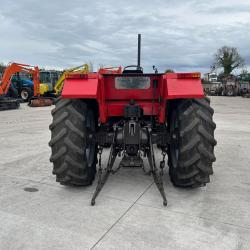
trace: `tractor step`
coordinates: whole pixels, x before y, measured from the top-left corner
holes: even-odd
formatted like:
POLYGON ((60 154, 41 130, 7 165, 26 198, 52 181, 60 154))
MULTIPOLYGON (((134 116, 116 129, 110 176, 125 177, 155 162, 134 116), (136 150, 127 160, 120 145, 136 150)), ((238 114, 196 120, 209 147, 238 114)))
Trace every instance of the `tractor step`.
POLYGON ((53 105, 54 101, 53 99, 55 98, 43 97, 33 97, 30 101, 28 105, 31 107, 38 107, 49 106, 53 105))
POLYGON ((7 97, 2 97, 4 98, 0 98, 0 111, 14 109, 18 109, 20 106, 20 101, 18 99, 7 97))

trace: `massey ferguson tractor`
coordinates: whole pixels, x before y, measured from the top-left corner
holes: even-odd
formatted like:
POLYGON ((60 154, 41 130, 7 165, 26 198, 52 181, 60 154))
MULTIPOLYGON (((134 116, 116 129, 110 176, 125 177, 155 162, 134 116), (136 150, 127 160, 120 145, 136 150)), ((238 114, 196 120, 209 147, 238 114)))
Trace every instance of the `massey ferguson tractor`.
POLYGON ((124 68, 110 69, 103 69, 96 73, 77 74, 67 75, 61 97, 56 100, 55 107, 52 111, 53 121, 50 126, 51 134, 51 140, 49 144, 52 150, 52 154, 50 159, 53 164, 53 173, 56 177, 56 181, 63 185, 78 186, 87 186, 92 184, 97 172, 98 177, 97 186, 91 201, 91 205, 95 205, 95 200, 110 175, 116 173, 121 167, 140 167, 153 176, 154 181, 163 199, 163 204, 167 205, 163 182, 163 177, 166 155, 168 159, 169 173, 172 182, 176 187, 193 188, 204 186, 210 181, 210 176, 213 172, 212 165, 215 160, 214 149, 216 142, 214 138, 214 131, 216 126, 212 119, 214 111, 210 106, 210 101, 204 95, 200 77, 200 73, 172 73, 162 74, 157 72, 144 74, 140 62, 141 35, 138 35, 138 64, 134 66, 128 66, 124 68), (101 159, 103 150, 108 144, 110 148, 109 158, 106 166, 103 166, 101 159), (162 155, 160 163, 157 165, 155 151, 160 150, 162 155), (146 171, 142 159, 147 157, 150 169, 146 171), (120 164, 114 164, 117 157, 120 164))

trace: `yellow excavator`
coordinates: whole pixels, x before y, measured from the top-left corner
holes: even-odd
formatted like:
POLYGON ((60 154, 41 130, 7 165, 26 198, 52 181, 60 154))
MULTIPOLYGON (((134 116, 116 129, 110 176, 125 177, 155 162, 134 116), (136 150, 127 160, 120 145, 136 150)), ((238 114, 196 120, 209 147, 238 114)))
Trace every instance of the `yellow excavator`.
POLYGON ((47 94, 53 96, 54 96, 54 87, 62 74, 62 71, 54 70, 45 70, 43 69, 39 71, 40 85, 40 93, 41 95, 45 95, 47 94))
POLYGON ((54 87, 55 95, 55 96, 59 96, 61 93, 64 85, 64 81, 67 75, 68 74, 77 73, 84 74, 89 73, 90 69, 88 64, 84 64, 73 68, 67 69, 65 70, 56 83, 54 87))

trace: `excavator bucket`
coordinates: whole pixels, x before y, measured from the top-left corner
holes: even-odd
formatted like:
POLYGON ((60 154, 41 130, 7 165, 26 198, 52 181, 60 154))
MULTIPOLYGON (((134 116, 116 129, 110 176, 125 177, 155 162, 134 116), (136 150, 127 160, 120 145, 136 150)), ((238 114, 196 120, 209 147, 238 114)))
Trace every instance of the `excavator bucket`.
POLYGON ((54 101, 53 98, 43 97, 34 97, 36 98, 32 98, 29 103, 29 106, 32 107, 38 107, 49 106, 53 105, 54 101))

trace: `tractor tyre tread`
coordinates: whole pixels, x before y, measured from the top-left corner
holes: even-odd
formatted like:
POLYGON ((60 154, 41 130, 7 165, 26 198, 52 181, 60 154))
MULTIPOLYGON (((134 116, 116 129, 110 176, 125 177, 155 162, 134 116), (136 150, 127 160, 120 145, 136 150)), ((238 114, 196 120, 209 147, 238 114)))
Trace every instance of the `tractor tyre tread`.
POLYGON ((91 185, 95 177, 97 157, 97 147, 95 150, 95 158, 91 167, 88 166, 86 155, 86 126, 84 122, 85 120, 85 115, 88 108, 87 104, 81 100, 75 99, 62 99, 60 96, 55 103, 56 107, 52 111, 53 121, 49 128, 51 131, 51 141, 48 143, 52 150, 52 154, 50 160, 53 164, 53 169, 52 173, 56 176, 56 181, 63 185, 74 186, 86 186, 91 185))
POLYGON ((210 106, 210 101, 208 97, 201 99, 182 99, 175 103, 175 111, 171 107, 169 123, 171 123, 171 113, 176 112, 176 118, 179 124, 177 134, 179 138, 178 142, 179 156, 177 162, 174 166, 171 156, 170 148, 168 151, 168 161, 170 178, 173 184, 178 187, 189 187, 194 188, 204 186, 210 181, 209 175, 213 174, 212 164, 216 159, 214 155, 214 147, 217 143, 214 137, 214 131, 216 126, 212 119, 214 111, 210 106))

